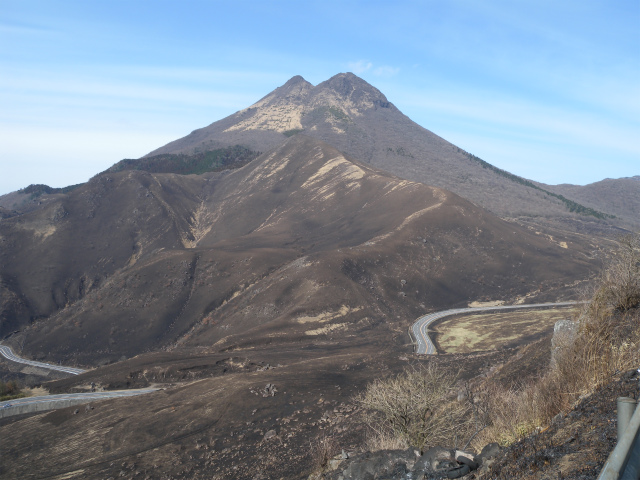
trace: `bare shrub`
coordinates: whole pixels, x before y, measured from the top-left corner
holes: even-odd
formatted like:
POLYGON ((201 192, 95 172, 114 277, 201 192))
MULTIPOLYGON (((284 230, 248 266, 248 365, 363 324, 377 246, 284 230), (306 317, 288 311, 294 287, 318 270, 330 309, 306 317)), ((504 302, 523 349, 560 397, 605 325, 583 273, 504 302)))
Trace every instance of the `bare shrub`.
POLYGON ((398 376, 384 379, 378 379, 368 385, 365 391, 357 400, 367 411, 366 420, 379 444, 407 445, 421 449, 437 444, 451 444, 459 442, 469 429, 469 410, 467 404, 455 401, 452 397, 455 392, 456 376, 449 373, 430 364, 428 367, 410 367, 398 376))
POLYGON ((13 399, 20 398, 27 396, 27 394, 22 390, 20 385, 14 380, 10 380, 5 383, 0 380, 0 401, 4 401, 13 399))
POLYGON ((602 310, 609 312, 625 312, 640 307, 640 234, 622 236, 618 242, 618 246, 614 251, 599 280, 597 290, 591 302, 590 308, 596 308, 599 314, 602 310))
POLYGON ((609 380, 614 373, 637 367, 640 357, 640 234, 622 237, 610 260, 597 281, 594 293, 589 301, 583 305, 578 317, 579 326, 578 333, 572 345, 560 355, 555 374, 572 387, 569 391, 579 395, 589 393, 609 380))
POLYGON ((334 437, 324 434, 311 442, 310 451, 314 468, 319 471, 324 471, 327 467, 330 461, 339 451, 338 443, 334 437))

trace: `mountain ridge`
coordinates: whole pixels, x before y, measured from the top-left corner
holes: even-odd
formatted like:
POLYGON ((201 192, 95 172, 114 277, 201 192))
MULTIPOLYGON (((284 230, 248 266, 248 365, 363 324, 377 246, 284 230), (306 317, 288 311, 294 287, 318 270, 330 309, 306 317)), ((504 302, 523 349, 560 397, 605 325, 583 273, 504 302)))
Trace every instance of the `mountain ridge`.
POLYGON ((406 318, 415 318, 427 308, 463 304, 496 296, 506 299, 572 294, 567 285, 589 273, 589 245, 560 241, 501 220, 453 193, 400 178, 344 155, 332 146, 306 135, 297 135, 239 169, 197 175, 155 174, 135 170, 104 174, 38 210, 1 221, 0 336, 19 330, 10 340, 38 358, 73 359, 87 366, 173 345, 237 348, 262 342, 338 341, 370 327, 368 335, 384 337, 406 318))
MULTIPOLYGON (((377 89, 352 73, 340 73, 315 86, 297 75, 252 105, 149 153, 146 157, 166 153, 194 153, 236 144, 260 151, 266 151, 282 143, 288 135, 301 132, 329 143, 345 153, 403 178, 450 190, 503 217, 520 218, 535 222, 547 216, 561 219, 580 220, 593 224, 591 217, 611 220, 615 213, 591 204, 587 207, 576 205, 579 201, 556 191, 542 187, 537 183, 512 175, 506 176, 496 173, 497 168, 459 148, 409 119, 377 89)), ((633 215, 625 215, 626 221, 633 221, 633 215)))

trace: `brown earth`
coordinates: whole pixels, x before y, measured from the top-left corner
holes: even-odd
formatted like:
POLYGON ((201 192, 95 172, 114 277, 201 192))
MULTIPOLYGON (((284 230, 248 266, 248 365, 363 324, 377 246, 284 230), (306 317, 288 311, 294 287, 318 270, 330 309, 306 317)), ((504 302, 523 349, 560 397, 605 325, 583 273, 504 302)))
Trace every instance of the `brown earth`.
MULTIPOLYGON (((96 402, 89 405, 0 420, 0 435, 12 442, 0 442, 1 467, 0 478, 192 478, 197 479, 264 478, 304 478, 316 468, 317 441, 329 438, 335 454, 362 451, 367 433, 354 398, 372 379, 397 373, 406 366, 417 362, 431 362, 458 372, 461 380, 492 378, 508 386, 543 373, 550 360, 549 339, 492 352, 415 357, 407 338, 403 346, 371 345, 365 338, 346 349, 322 344, 304 348, 276 346, 241 348, 231 353, 188 349, 146 354, 87 372, 83 375, 46 383, 51 392, 85 391, 91 382, 108 389, 157 385, 165 389, 145 396, 96 402)), ((535 441, 530 439, 507 450, 493 469, 505 478, 558 478, 526 475, 533 469, 561 468, 564 473, 585 468, 583 449, 594 455, 585 463, 593 471, 606 459, 615 427, 612 405, 616 395, 632 393, 638 382, 606 390, 589 398, 599 399, 595 407, 586 400, 535 441)))
POLYGON ((161 348, 204 346, 229 351, 246 346, 326 343, 348 345, 364 335, 373 343, 404 337, 408 324, 426 311, 495 298, 510 301, 525 294, 536 300, 569 298, 575 294, 575 280, 586 279, 597 260, 591 257, 591 244, 562 237, 553 239, 501 220, 452 193, 397 178, 346 157, 328 145, 300 135, 236 171, 195 176, 127 172, 100 176, 44 208, 0 222, 2 301, 1 331, 12 345, 30 356, 88 366, 102 364, 161 348))
POLYGON ((353 398, 372 379, 397 372, 409 363, 429 361, 460 371, 462 379, 488 373, 492 365, 504 363, 516 350, 488 353, 440 356, 427 359, 413 357, 409 342, 400 347, 370 344, 364 339, 347 349, 339 349, 328 345, 250 348, 236 350, 233 355, 189 350, 147 354, 75 377, 46 384, 53 394, 62 391, 84 391, 91 382, 107 388, 140 387, 161 383, 166 389, 145 396, 92 403, 90 407, 73 407, 55 411, 0 420, 0 435, 13 441, 0 443, 0 453, 3 459, 0 478, 205 478, 209 479, 252 478, 305 478, 315 467, 315 444, 319 439, 330 438, 338 450, 359 451, 367 435, 353 398), (264 392, 268 384, 276 386, 274 395, 264 392))
MULTIPOLYGON (((22 210, 0 220, 0 337, 24 356, 95 368, 86 374, 45 384, 53 392, 84 390, 92 381, 107 389, 160 385, 166 389, 143 397, 97 402, 91 406, 5 419, 0 423, 0 435, 12 442, 0 442, 1 478, 301 478, 314 468, 314 442, 327 435, 347 451, 359 448, 366 436, 351 398, 375 377, 399 372, 407 363, 429 361, 460 371, 463 379, 489 374, 515 354, 522 367, 539 372, 541 358, 529 363, 527 349, 513 346, 496 351, 414 359, 407 329, 417 317, 430 311, 492 300, 540 302, 576 298, 578 288, 600 264, 596 243, 581 233, 551 232, 501 219, 449 191, 401 179, 345 155, 336 148, 303 134, 280 141, 298 127, 291 110, 279 127, 277 147, 239 169, 196 176, 129 171, 99 175, 71 192, 49 196, 37 206, 22 198, 22 210)), ((355 80, 344 75, 316 90, 319 110, 307 113, 331 130, 349 126, 361 107, 394 112, 375 92, 360 90, 339 108, 332 101, 343 98, 355 80)), ((277 96, 304 96, 307 87, 297 79, 277 96)), ((238 129, 231 140, 256 137, 238 129)), ((388 155, 413 158, 399 147, 388 155)), ((359 145, 366 146, 372 140, 366 133, 359 145)), ((279 100, 266 110, 288 104, 279 100)), ((249 122, 258 111, 243 114, 249 122)))

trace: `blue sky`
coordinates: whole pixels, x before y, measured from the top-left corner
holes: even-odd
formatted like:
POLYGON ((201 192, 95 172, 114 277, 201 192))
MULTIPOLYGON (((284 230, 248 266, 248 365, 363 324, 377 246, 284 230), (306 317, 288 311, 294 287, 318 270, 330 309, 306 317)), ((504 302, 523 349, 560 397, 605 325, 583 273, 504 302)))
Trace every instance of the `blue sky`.
POLYGON ((640 175, 640 0, 408 1, 221 1, 103 0, 64 1, 0 0, 0 195, 37 182, 59 187, 84 181, 122 158, 137 158, 162 145, 246 107, 299 73, 314 85, 340 72, 352 71, 378 88, 404 113, 424 127, 489 162, 518 175, 551 184, 563 183, 586 184, 606 178, 640 175))

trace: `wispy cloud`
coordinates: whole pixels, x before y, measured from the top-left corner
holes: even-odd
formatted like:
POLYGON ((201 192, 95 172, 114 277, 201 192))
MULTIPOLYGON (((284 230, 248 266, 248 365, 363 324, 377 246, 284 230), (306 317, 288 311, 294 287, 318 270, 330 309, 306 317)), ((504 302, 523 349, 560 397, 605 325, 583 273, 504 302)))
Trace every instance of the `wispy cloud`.
POLYGON ((377 67, 373 70, 373 74, 377 76, 386 77, 391 77, 395 75, 399 72, 400 69, 395 67, 385 65, 383 66, 377 67))
POLYGON ((35 25, 21 24, 15 24, 3 22, 0 22, 0 34, 28 35, 45 35, 49 34, 56 33, 56 31, 48 27, 44 27, 35 25))
POLYGON ((349 68, 353 73, 360 75, 370 71, 374 75, 380 77, 391 77, 395 75, 399 72, 399 68, 386 65, 375 66, 371 61, 365 60, 360 60, 356 61, 347 63, 349 68))
POLYGON ((348 65, 349 69, 354 73, 359 75, 364 73, 370 70, 374 66, 371 62, 364 60, 359 60, 354 62, 349 62, 348 65))
POLYGON ((408 92, 395 103, 408 103, 423 110, 423 115, 430 116, 432 125, 443 117, 453 119, 461 125, 472 125, 475 131, 500 132, 505 140, 511 137, 530 141, 561 144, 589 145, 599 148, 606 148, 623 153, 640 155, 640 147, 636 141, 634 132, 638 130, 638 122, 630 124, 623 121, 613 123, 612 118, 603 118, 587 109, 569 109, 549 104, 501 95, 486 91, 439 91, 437 97, 425 96, 424 92, 408 92))

